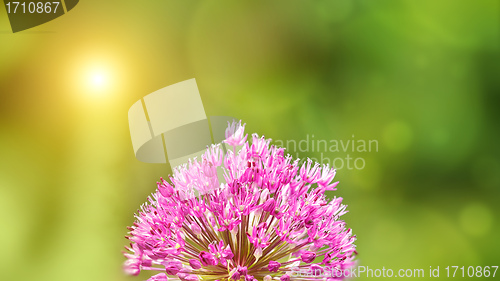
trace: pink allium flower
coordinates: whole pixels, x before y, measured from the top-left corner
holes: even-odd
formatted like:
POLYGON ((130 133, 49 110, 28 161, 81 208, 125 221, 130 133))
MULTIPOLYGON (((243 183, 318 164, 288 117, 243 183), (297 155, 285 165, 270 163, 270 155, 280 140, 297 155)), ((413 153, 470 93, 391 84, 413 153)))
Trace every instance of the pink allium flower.
POLYGON ((226 144, 233 147, 225 154, 220 145, 210 146, 200 160, 193 159, 187 164, 175 168, 169 182, 161 178, 156 190, 138 212, 134 225, 129 227, 131 246, 125 254, 127 260, 123 266, 128 274, 137 275, 143 270, 153 270, 162 272, 148 279, 152 281, 167 280, 167 275, 172 275, 169 279, 193 281, 202 280, 243 280, 248 281, 277 279, 289 281, 291 269, 319 271, 321 267, 344 271, 354 265, 355 247, 355 237, 340 217, 347 212, 346 206, 341 204, 342 198, 336 197, 328 201, 324 194, 326 190, 336 190, 337 182, 333 182, 336 171, 328 166, 322 166, 309 160, 301 166, 289 156, 284 156, 284 149, 270 145, 270 140, 253 134, 251 144, 247 143, 242 122, 230 124, 226 132, 226 144), (223 183, 218 180, 218 170, 224 173, 223 183))

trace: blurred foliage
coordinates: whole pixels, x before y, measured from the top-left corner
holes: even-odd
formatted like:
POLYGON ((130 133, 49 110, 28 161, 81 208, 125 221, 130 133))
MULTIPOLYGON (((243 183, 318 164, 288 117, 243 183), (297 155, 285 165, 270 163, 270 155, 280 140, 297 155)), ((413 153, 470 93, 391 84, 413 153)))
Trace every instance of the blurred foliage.
MULTIPOLYGON (((364 169, 338 169, 339 190, 330 194, 344 197, 350 212, 345 218, 357 235, 360 264, 374 268, 425 268, 440 266, 499 265, 499 219, 500 155, 499 144, 500 4, 495 0, 425 0, 209 1, 107 1, 87 0, 82 2, 67 15, 46 24, 18 34, 11 34, 5 10, 0 8, 0 156, 0 204, 2 253, 0 257, 0 280, 143 280, 126 276, 121 272, 123 237, 136 209, 156 187, 155 181, 171 172, 166 166, 141 163, 134 158, 128 130, 127 110, 135 101, 155 90, 193 77, 197 79, 207 115, 226 115, 240 117, 248 124, 247 129, 277 140, 303 140, 307 135, 324 140, 378 140, 378 152, 325 152, 324 157, 363 157, 367 163, 364 169), (108 70, 112 78, 106 91, 91 90, 83 76, 95 65, 108 70)), ((302 157, 320 157, 321 151, 301 152, 289 151, 302 157)))

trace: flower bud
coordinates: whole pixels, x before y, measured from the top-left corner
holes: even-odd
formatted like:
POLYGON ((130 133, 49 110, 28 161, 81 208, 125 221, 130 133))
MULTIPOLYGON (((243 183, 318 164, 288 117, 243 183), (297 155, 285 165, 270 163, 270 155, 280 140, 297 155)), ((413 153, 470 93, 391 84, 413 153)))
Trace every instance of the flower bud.
POLYGON ((267 199, 268 201, 269 193, 270 195, 269 188, 268 190, 267 188, 263 190, 260 195, 260 200, 261 204, 265 202, 266 202, 267 199))
POLYGON ((157 274, 149 278, 147 281, 167 281, 168 279, 168 278, 165 273, 161 273, 157 274))
POLYGON ((270 198, 270 199, 265 202, 264 202, 263 206, 263 210, 269 212, 273 211, 275 207, 275 200, 274 198, 270 198))
POLYGON ((189 274, 188 273, 178 272, 177 275, 178 278, 183 281, 186 281, 186 278, 189 274))
POLYGON ((185 277, 185 281, 199 281, 199 277, 198 276, 193 274, 190 274, 185 277))
POLYGON ((310 270, 313 276, 318 276, 322 275, 324 271, 323 267, 322 267, 317 264, 313 264, 310 266, 310 270))
POLYGON ((257 260, 262 256, 263 252, 261 247, 259 247, 255 250, 254 255, 254 256, 257 260))
POLYGON ((194 269, 198 269, 202 267, 201 263, 198 260, 194 259, 189 259, 189 263, 192 268, 194 269))
POLYGON ((268 267, 269 271, 272 272, 277 272, 281 265, 281 263, 274 261, 270 261, 268 267))
POLYGON ((214 227, 216 227, 217 226, 216 221, 213 214, 207 210, 206 217, 210 224, 214 227))
POLYGON ((162 182, 157 182, 157 186, 162 196, 166 198, 171 197, 174 191, 173 187, 166 181, 162 178, 161 179, 162 182))
POLYGON ((236 271, 232 273, 230 277, 230 279, 235 280, 235 281, 240 279, 241 275, 238 271, 236 271))
POLYGON ((288 274, 284 274, 284 275, 280 277, 280 281, 290 281, 290 276, 288 274))
POLYGON ((182 263, 179 261, 173 260, 170 260, 162 262, 162 265, 164 265, 168 275, 176 275, 182 268, 182 263))
POLYGON ((167 274, 172 275, 176 275, 180 270, 180 266, 179 266, 175 264, 171 265, 165 266, 165 270, 167 274))
POLYGON ((202 233, 201 229, 197 223, 194 222, 190 225, 191 229, 195 235, 200 235, 202 233))
POLYGON ((137 275, 140 273, 140 260, 136 259, 128 259, 124 264, 124 270, 127 274, 136 276, 137 275))
POLYGON ((227 247, 222 251, 221 256, 225 259, 232 259, 234 256, 234 254, 233 254, 229 245, 227 245, 227 247))
POLYGON ((248 270, 246 266, 240 267, 242 266, 238 266, 237 269, 240 274, 246 276, 248 274, 248 270))
POLYGON ((308 252, 304 252, 301 256, 301 260, 306 263, 310 263, 316 258, 316 254, 313 252, 312 252, 306 251, 308 252))
POLYGON ((218 262, 217 261, 213 255, 205 251, 201 251, 199 255, 200 261, 203 265, 203 266, 216 265, 217 265, 218 262))

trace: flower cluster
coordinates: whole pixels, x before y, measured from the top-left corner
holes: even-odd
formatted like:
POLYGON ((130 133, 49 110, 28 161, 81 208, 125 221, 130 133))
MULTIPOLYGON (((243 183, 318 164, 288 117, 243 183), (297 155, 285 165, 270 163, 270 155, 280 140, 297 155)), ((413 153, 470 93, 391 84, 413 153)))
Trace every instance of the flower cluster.
POLYGON ((226 131, 226 153, 221 145, 210 146, 199 161, 195 159, 175 169, 170 182, 163 179, 158 184, 156 192, 152 194, 138 212, 133 226, 129 228, 131 245, 126 253, 125 272, 137 276, 141 270, 153 270, 161 272, 148 279, 152 281, 164 281, 169 279, 193 281, 200 280, 242 280, 246 281, 274 279, 284 281, 289 281, 291 270, 303 269, 314 271, 319 268, 328 267, 343 271, 351 267, 356 253, 354 243, 355 237, 340 217, 347 212, 346 206, 341 204, 342 198, 335 197, 328 202, 324 191, 335 190, 338 182, 333 182, 336 170, 308 161, 299 167, 299 161, 284 155, 284 149, 270 145, 270 140, 253 134, 251 145, 247 142, 243 124, 233 122, 226 131))

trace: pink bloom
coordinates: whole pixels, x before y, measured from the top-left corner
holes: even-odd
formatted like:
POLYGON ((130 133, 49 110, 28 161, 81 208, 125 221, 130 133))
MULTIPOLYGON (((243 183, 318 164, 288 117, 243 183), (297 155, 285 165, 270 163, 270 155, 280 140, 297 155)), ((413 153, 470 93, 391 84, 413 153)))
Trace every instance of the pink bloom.
POLYGON ((345 271, 355 264, 356 248, 355 243, 356 237, 341 218, 347 211, 339 196, 329 200, 324 193, 328 190, 335 190, 338 184, 334 179, 336 171, 308 160, 302 165, 284 152, 283 148, 270 145, 270 140, 253 134, 250 144, 241 122, 232 122, 226 131, 226 145, 231 147, 225 153, 220 145, 211 145, 200 159, 192 159, 188 163, 175 168, 169 180, 160 179, 156 190, 141 207, 127 237, 132 245, 126 248, 124 269, 127 274, 137 275, 143 270, 153 270, 162 272, 152 277, 148 281, 167 281, 167 274, 184 281, 213 280, 239 280, 252 281, 263 278, 268 281, 278 277, 282 281, 290 281, 290 276, 282 273, 296 266, 318 272, 327 267, 345 271), (317 256, 322 260, 318 263, 313 263, 317 256), (278 262, 291 255, 291 260, 278 262))
POLYGON ((230 275, 230 279, 235 280, 239 280, 241 276, 241 274, 237 271, 236 271, 231 274, 230 275))
POLYGON ((217 265, 218 262, 216 258, 210 253, 203 251, 201 253, 200 251, 199 257, 200 261, 203 266, 217 265))
POLYGON ((227 260, 231 260, 234 256, 228 244, 225 248, 224 243, 221 239, 218 244, 211 244, 208 246, 211 253, 217 262, 216 265, 219 261, 225 267, 227 267, 227 260))
POLYGON ((273 198, 268 199, 270 200, 266 200, 266 201, 263 205, 263 210, 267 212, 274 212, 275 204, 275 199, 273 198))
POLYGON ((245 124, 241 125, 241 121, 238 123, 233 122, 231 125, 228 121, 228 127, 226 130, 226 139, 224 142, 231 146, 239 146, 244 145, 247 138, 247 137, 244 133, 245 124))
POLYGON ((161 183, 159 182, 157 183, 158 191, 165 197, 171 197, 174 191, 173 187, 166 181, 162 178, 161 179, 161 183))
POLYGON ((246 276, 248 274, 248 270, 246 266, 240 267, 242 266, 238 266, 237 269, 240 274, 244 276, 246 276))
POLYGON ((268 223, 264 222, 255 227, 254 225, 253 231, 251 235, 247 233, 248 239, 256 248, 262 248, 266 247, 271 243, 267 242, 269 241, 270 235, 266 233, 267 228, 267 224, 268 223))

